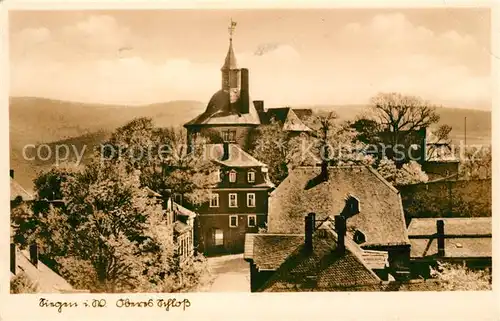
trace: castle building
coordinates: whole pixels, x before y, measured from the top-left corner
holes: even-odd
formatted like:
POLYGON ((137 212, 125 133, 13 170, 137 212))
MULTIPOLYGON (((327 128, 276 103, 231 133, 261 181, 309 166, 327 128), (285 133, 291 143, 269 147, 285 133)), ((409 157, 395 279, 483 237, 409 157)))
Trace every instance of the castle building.
POLYGON ((267 165, 249 154, 254 135, 260 126, 269 124, 273 120, 278 121, 283 129, 293 135, 311 131, 301 120, 310 115, 312 111, 300 109, 296 112, 289 107, 264 110, 264 101, 250 99, 249 82, 249 70, 238 66, 233 47, 233 33, 236 23, 231 20, 229 46, 221 71, 221 87, 211 98, 204 112, 185 124, 189 143, 199 137, 204 139, 211 160, 217 165, 219 181, 211 190, 211 200, 199 207, 195 225, 195 242, 198 250, 206 255, 244 252, 245 233, 257 233, 259 229, 267 227, 268 201, 269 194, 274 188, 274 184, 268 179, 267 165))

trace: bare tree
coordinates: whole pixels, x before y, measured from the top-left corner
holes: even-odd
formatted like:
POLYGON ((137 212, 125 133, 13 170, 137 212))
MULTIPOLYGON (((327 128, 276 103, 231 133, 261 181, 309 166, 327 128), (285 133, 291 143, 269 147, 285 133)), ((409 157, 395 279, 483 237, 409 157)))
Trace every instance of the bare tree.
POLYGON ((371 102, 375 117, 381 127, 391 132, 392 143, 397 144, 403 132, 413 131, 425 127, 427 127, 438 122, 440 118, 436 111, 435 107, 428 102, 418 97, 409 95, 405 95, 398 93, 380 93, 372 98, 371 102))

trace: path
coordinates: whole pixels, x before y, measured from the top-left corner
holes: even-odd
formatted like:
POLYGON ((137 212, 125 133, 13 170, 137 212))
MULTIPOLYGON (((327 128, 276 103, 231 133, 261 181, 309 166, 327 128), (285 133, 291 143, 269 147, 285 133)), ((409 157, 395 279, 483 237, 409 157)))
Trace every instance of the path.
POLYGON ((208 258, 208 262, 213 274, 215 275, 215 279, 209 290, 211 292, 250 292, 250 282, 249 263, 243 260, 243 254, 239 254, 237 255, 230 255, 208 258))

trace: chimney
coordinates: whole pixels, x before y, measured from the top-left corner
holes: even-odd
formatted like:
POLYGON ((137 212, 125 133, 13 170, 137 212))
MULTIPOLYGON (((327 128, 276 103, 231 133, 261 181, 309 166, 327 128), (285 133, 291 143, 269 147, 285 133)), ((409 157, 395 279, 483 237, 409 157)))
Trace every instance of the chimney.
POLYGON ((30 260, 33 265, 37 268, 38 268, 38 248, 36 243, 32 244, 29 247, 30 260))
POLYGON ((12 169, 10 169, 10 176, 13 180, 14 178, 14 170, 12 169))
POLYGON ((438 256, 444 257, 445 255, 445 242, 444 235, 445 237, 444 230, 444 221, 440 219, 436 221, 437 231, 437 242, 438 252, 438 256))
POLYGON ((322 160, 321 167, 321 176, 325 182, 326 181, 327 181, 329 177, 328 168, 328 161, 324 160, 322 160))
POLYGON ((345 252, 345 245, 346 225, 346 221, 344 217, 340 215, 336 215, 335 218, 335 230, 338 236, 337 245, 337 250, 340 254, 344 254, 345 252))
POLYGON ((223 152, 222 159, 220 160, 225 160, 229 159, 230 154, 229 151, 229 142, 225 141, 224 143, 223 141, 223 152))
POLYGON ((13 274, 16 275, 17 264, 16 261, 16 245, 13 243, 11 243, 10 246, 10 269, 13 274))
POLYGON ((249 106, 250 102, 249 93, 249 78, 248 69, 242 67, 241 72, 241 79, 240 100, 240 110, 241 114, 248 114, 249 112, 249 106))
POLYGON ((309 253, 313 251, 313 237, 315 226, 315 213, 309 213, 305 218, 305 250, 309 253))
POLYGON ((264 101, 260 100, 257 100, 253 101, 254 106, 258 113, 263 113, 264 111, 264 101))

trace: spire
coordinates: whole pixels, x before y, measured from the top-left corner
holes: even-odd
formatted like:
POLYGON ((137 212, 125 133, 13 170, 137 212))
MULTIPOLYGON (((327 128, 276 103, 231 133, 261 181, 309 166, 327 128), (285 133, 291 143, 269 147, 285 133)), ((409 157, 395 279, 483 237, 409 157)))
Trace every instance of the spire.
POLYGON ((229 34, 229 47, 225 60, 224 64, 221 69, 222 70, 228 70, 237 69, 237 64, 235 55, 233 49, 232 43, 232 39, 236 25, 237 23, 231 19, 230 24, 228 28, 229 34))

